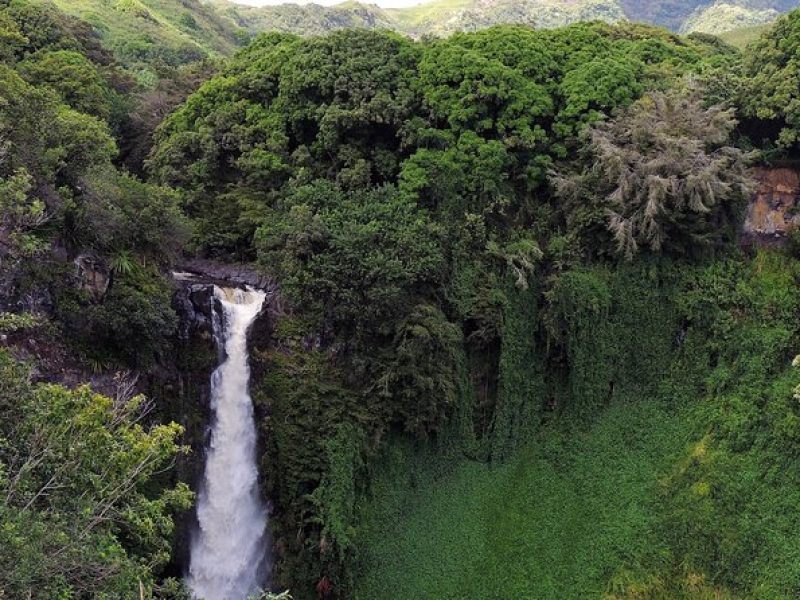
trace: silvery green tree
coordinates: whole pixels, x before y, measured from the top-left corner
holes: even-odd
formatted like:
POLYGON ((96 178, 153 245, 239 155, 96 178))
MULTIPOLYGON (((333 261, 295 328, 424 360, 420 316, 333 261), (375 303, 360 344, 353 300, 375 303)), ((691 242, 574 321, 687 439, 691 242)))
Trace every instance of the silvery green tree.
POLYGON ((562 200, 569 226, 580 231, 586 241, 597 245, 597 237, 604 238, 600 247, 613 245, 613 251, 629 259, 641 251, 687 253, 721 243, 730 233, 752 188, 748 165, 754 156, 730 143, 736 124, 732 110, 720 105, 705 106, 702 91, 690 84, 684 89, 649 93, 608 120, 601 121, 584 130, 585 147, 576 167, 551 173, 556 196, 562 200))

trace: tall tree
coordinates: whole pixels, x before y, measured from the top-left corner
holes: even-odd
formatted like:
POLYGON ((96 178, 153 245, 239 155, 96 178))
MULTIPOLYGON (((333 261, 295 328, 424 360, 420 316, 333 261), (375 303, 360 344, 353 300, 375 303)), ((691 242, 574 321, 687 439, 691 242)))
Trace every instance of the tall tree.
POLYGON ((555 172, 552 177, 556 195, 564 201, 570 225, 586 232, 605 226, 613 237, 616 252, 629 259, 644 249, 657 253, 667 250, 683 252, 720 241, 739 215, 738 211, 752 186, 747 167, 752 155, 730 145, 730 137, 736 124, 732 110, 719 106, 705 107, 699 90, 656 92, 647 94, 630 108, 624 109, 613 119, 600 122, 586 131, 585 161, 576 173, 555 172))

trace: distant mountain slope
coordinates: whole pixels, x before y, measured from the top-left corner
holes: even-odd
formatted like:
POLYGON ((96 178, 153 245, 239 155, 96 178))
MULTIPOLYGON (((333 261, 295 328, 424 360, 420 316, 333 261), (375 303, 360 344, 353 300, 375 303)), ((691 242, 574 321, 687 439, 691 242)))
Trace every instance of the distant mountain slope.
POLYGON ((625 13, 617 0, 438 0, 403 9, 382 9, 376 5, 348 1, 329 8, 312 4, 301 6, 293 4, 258 7, 231 4, 226 0, 214 0, 214 5, 221 13, 252 34, 272 30, 308 35, 349 27, 385 28, 416 36, 429 34, 443 35, 457 31, 471 31, 499 24, 525 24, 536 27, 551 28, 579 21, 600 20, 610 22, 625 19, 625 13))
POLYGON ((213 5, 220 14, 251 34, 255 34, 265 31, 277 31, 302 35, 310 35, 319 34, 336 29, 357 27, 383 29, 398 29, 397 24, 389 14, 376 5, 366 4, 351 1, 328 7, 312 4, 302 6, 295 4, 286 4, 264 7, 255 7, 233 4, 224 0, 218 0, 213 5))
POLYGON ((499 24, 523 24, 543 28, 553 28, 580 21, 601 21, 614 22, 625 18, 625 14, 616 0, 584 0, 576 1, 552 0, 442 0, 405 9, 398 9, 387 11, 394 19, 401 30, 414 35, 435 34, 440 35, 460 31, 471 31, 499 24))
POLYGON ((768 23, 754 26, 740 28, 720 34, 720 38, 727 43, 738 48, 744 48, 750 43, 758 39, 769 27, 768 23))
POLYGON ((521 24, 542 28, 552 28, 576 22, 597 20, 611 22, 627 19, 655 24, 682 33, 697 31, 716 34, 758 26, 772 21, 783 13, 800 6, 800 0, 572 0, 434 0, 404 9, 383 9, 376 5, 352 0, 333 6, 287 4, 259 7, 237 4, 230 0, 52 0, 59 8, 92 24, 98 31, 105 46, 114 53, 118 61, 137 74, 142 81, 155 80, 159 65, 173 66, 192 62, 208 57, 230 55, 253 36, 266 31, 277 31, 307 36, 344 28, 391 29, 417 38, 426 35, 446 35, 456 31, 471 31, 499 24, 521 24))
POLYGON ((798 7, 800 3, 796 0, 717 0, 710 3, 706 3, 696 8, 682 23, 678 30, 685 32, 696 31, 715 34, 719 34, 738 29, 747 28, 772 22, 782 14, 798 7))
POLYGON ((680 29, 683 23, 698 7, 709 4, 708 0, 657 0, 653 1, 643 0, 619 0, 627 17, 632 20, 655 24, 676 31, 680 29))
POLYGON ((207 57, 228 55, 247 41, 249 36, 228 17, 208 4, 197 0, 53 0, 54 4, 66 13, 79 17, 93 25, 100 35, 104 45, 112 51, 120 62, 133 71, 142 71, 143 78, 153 65, 160 63, 172 66, 196 61, 207 57))
POLYGON ((308 35, 346 27, 388 28, 417 37, 430 34, 443 35, 457 31, 469 31, 503 23, 524 24, 536 27, 552 28, 578 21, 598 20, 611 22, 626 19, 654 24, 679 32, 699 31, 716 34, 770 22, 783 13, 800 6, 800 0, 494 0, 434 0, 404 9, 382 9, 375 5, 350 1, 331 7, 289 4, 275 6, 255 7, 234 4, 229 0, 212 0, 221 13, 252 34, 272 30, 308 35))

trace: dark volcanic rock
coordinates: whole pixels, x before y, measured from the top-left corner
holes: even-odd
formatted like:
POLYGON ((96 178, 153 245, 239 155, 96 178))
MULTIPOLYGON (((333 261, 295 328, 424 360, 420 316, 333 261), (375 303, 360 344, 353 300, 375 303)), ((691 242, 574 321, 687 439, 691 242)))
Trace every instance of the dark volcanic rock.
POLYGON ((202 330, 212 333, 213 284, 224 287, 248 286, 265 291, 266 297, 262 313, 251 326, 251 336, 259 346, 261 340, 268 338, 274 323, 285 314, 279 286, 273 278, 260 274, 252 265, 222 263, 206 259, 187 259, 177 265, 172 275, 178 287, 172 303, 180 317, 179 337, 185 340, 194 331, 202 330))
POLYGON ((213 335, 212 318, 213 296, 213 285, 208 283, 188 283, 180 286, 173 297, 173 307, 179 317, 178 335, 179 339, 185 341, 189 339, 191 335, 198 333, 204 335, 213 335))
POLYGON ((219 262, 208 259, 192 258, 179 263, 176 267, 176 271, 187 273, 220 285, 248 285, 255 288, 267 290, 275 285, 274 280, 262 275, 251 265, 219 262))
POLYGON ((102 299, 108 290, 111 280, 111 275, 110 270, 104 261, 90 254, 82 254, 74 259, 76 287, 80 290, 87 291, 91 295, 94 300, 98 301, 102 299))

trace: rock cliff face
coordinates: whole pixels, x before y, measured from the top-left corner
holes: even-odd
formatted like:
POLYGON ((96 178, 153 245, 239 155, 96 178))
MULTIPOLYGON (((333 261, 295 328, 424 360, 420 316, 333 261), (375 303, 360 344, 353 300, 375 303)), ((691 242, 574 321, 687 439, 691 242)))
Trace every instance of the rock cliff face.
POLYGON ((267 292, 267 298, 265 302, 265 309, 276 309, 275 303, 277 299, 277 285, 275 281, 257 272, 252 266, 245 264, 222 263, 207 259, 197 258, 183 260, 177 265, 175 277, 180 281, 211 284, 240 286, 249 285, 267 292))
POLYGON ((800 170, 792 168, 769 168, 763 167, 756 170, 758 186, 751 200, 742 232, 743 243, 778 244, 783 242, 791 229, 800 225, 800 170))
POLYGON ((88 292, 95 301, 101 300, 108 290, 111 280, 111 274, 109 268, 104 262, 89 254, 82 254, 75 258, 73 262, 75 266, 75 285, 77 289, 88 292))

